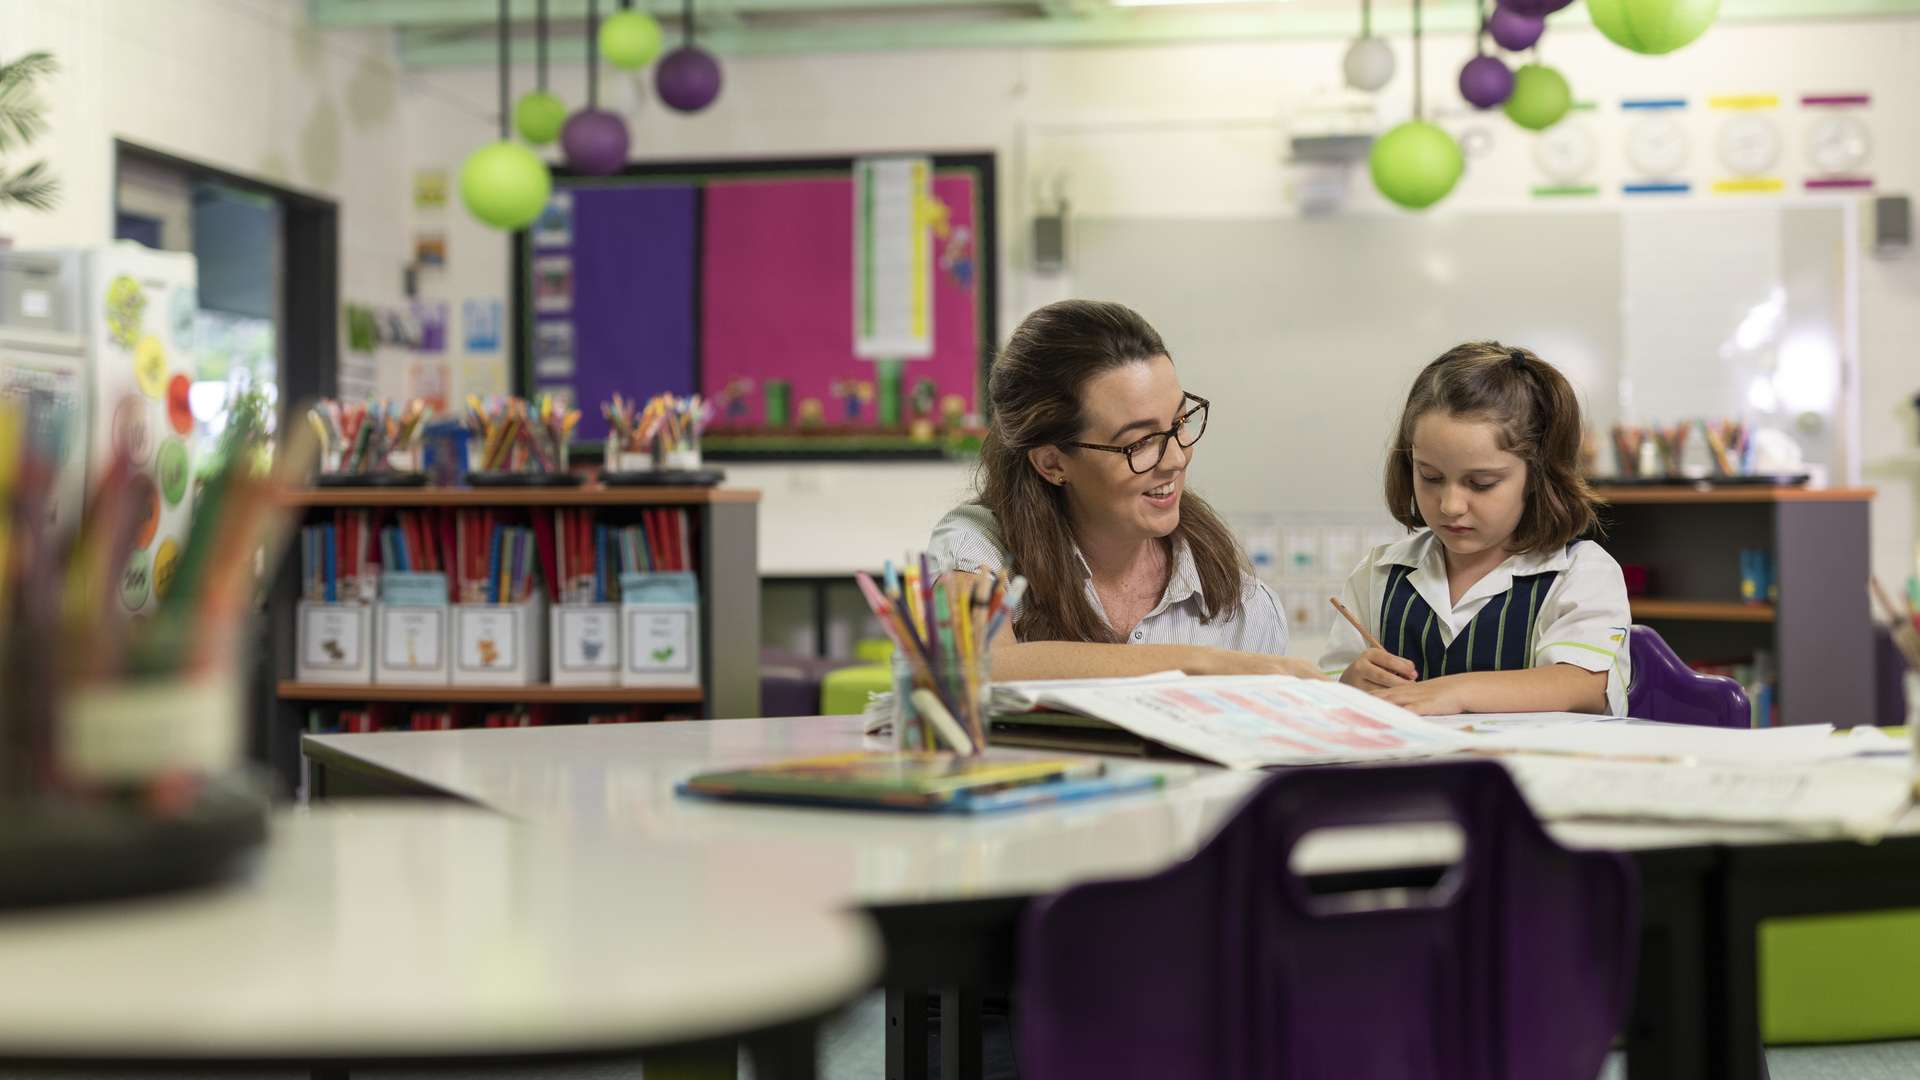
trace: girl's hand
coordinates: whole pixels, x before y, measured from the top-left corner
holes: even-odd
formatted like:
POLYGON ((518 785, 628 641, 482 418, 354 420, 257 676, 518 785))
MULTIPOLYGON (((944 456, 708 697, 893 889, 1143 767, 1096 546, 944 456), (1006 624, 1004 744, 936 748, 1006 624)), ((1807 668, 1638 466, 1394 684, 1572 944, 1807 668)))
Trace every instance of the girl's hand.
POLYGON ((1431 681, 1405 684, 1388 689, 1374 691, 1375 696, 1424 716, 1460 714, 1470 712, 1471 708, 1457 680, 1443 677, 1431 681))
POLYGON ((1341 675, 1340 682, 1374 693, 1405 686, 1418 680, 1417 670, 1413 662, 1383 650, 1369 648, 1353 661, 1341 675))

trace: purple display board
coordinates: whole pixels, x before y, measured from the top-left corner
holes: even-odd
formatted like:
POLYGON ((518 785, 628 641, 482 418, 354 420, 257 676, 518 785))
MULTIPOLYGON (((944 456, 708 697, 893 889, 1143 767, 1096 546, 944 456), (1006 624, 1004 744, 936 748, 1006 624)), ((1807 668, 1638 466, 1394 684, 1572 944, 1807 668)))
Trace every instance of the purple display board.
POLYGON ((863 456, 939 456, 955 432, 976 431, 983 376, 995 341, 995 179, 991 154, 933 155, 933 353, 883 368, 853 355, 854 158, 633 165, 616 177, 581 177, 556 169, 554 196, 542 218, 514 240, 518 263, 516 393, 563 393, 584 412, 576 439, 590 443, 606 437, 600 406, 615 393, 643 399, 657 393, 704 394, 718 406, 707 449, 733 456, 863 456), (784 409, 784 419, 768 414, 773 399, 784 409))

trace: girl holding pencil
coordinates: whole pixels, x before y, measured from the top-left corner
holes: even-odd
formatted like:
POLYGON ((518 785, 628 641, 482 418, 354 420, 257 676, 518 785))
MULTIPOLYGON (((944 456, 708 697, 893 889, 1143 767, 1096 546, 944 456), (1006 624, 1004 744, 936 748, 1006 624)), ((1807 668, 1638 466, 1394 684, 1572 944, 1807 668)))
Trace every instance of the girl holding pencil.
POLYGON ((1387 508, 1413 535, 1373 550, 1349 579, 1321 666, 1346 682, 1421 714, 1566 711, 1624 715, 1629 674, 1629 606, 1621 568, 1598 543, 1580 538, 1595 527, 1597 501, 1577 467, 1582 425, 1577 397, 1562 374, 1527 350, 1483 342, 1457 346, 1424 368, 1409 393, 1387 462, 1385 486, 1387 508))

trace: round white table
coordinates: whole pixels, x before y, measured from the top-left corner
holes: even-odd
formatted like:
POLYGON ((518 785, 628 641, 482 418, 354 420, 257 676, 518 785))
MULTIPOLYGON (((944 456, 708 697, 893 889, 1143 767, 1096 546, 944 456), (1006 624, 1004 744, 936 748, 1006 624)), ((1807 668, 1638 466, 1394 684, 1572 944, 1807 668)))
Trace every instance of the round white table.
POLYGON ((211 890, 82 907, 0 914, 0 1062, 167 1065, 300 1064, 328 1076, 365 1063, 432 1065, 661 1052, 731 1065, 732 1040, 743 1039, 766 1074, 812 1076, 816 1022, 877 983, 879 939, 863 918, 787 894, 735 848, 609 844, 450 803, 374 803, 281 813, 257 862, 239 879, 211 890))

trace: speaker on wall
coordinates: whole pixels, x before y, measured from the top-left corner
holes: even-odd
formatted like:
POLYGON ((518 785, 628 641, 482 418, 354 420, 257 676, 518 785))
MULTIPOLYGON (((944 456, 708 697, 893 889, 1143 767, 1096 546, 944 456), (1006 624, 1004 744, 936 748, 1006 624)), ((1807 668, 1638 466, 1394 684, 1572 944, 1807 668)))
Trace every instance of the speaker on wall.
POLYGON ((1904 254, 1910 250, 1912 225, 1911 200, 1907 195, 1882 195, 1874 198, 1872 220, 1872 251, 1877 256, 1890 257, 1904 254))

